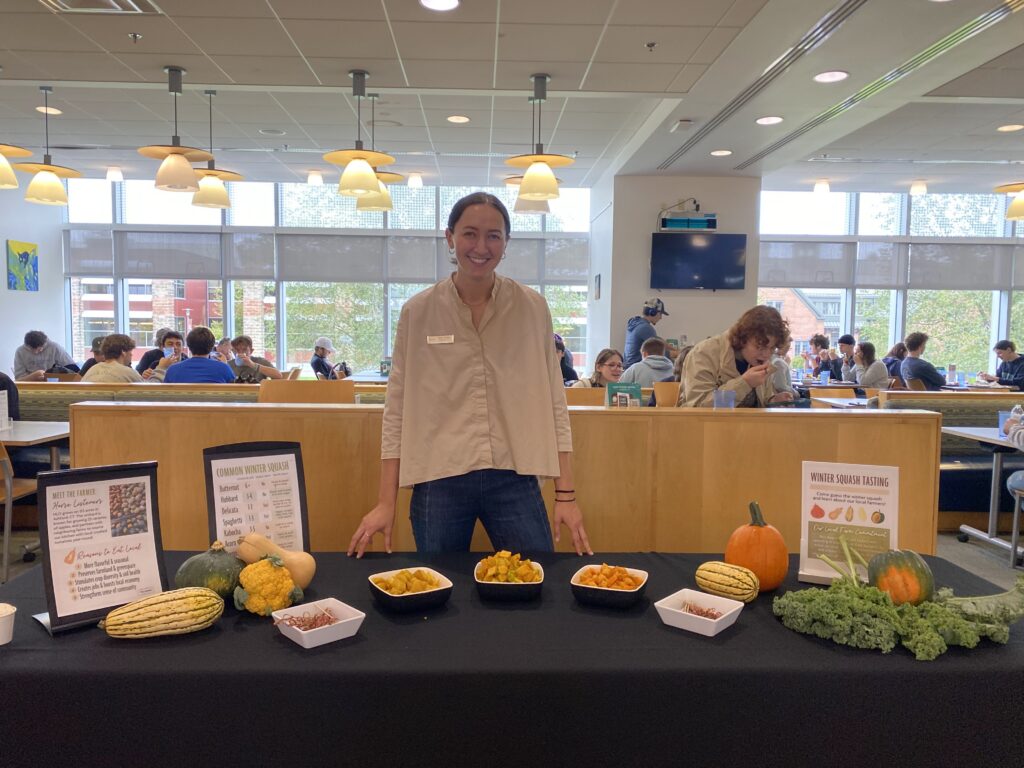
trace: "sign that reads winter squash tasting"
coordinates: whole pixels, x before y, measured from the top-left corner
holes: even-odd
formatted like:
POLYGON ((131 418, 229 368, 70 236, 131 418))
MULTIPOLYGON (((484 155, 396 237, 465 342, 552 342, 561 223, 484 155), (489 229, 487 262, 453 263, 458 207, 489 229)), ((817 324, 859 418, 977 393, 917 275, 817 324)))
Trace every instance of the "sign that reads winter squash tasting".
MULTIPOLYGON (((840 541, 841 536, 867 561, 876 554, 898 547, 899 467, 804 461, 802 467, 801 547, 799 577, 801 581, 823 584, 831 583, 838 575, 821 556, 843 564, 846 559, 840 541)), ((866 568, 858 564, 858 569, 866 578, 866 568)))
POLYGON ((309 540, 305 485, 300 443, 295 442, 253 442, 212 447, 204 450, 209 528, 210 540, 220 540, 228 551, 235 552, 239 538, 250 533, 260 533, 284 549, 309 551, 309 540))
POLYGON ((163 563, 157 501, 156 462, 41 472, 38 477, 38 494, 40 510, 40 535, 48 612, 35 616, 51 633, 99 621, 113 608, 140 598, 160 593, 168 587, 163 563))

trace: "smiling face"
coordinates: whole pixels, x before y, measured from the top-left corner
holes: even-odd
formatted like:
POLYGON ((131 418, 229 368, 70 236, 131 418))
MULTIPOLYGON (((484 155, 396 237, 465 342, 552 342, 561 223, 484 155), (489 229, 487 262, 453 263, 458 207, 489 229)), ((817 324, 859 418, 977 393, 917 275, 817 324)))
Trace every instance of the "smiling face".
POLYGON ((467 207, 455 224, 454 230, 450 229, 446 230, 446 237, 449 247, 454 249, 459 275, 470 280, 485 281, 491 278, 507 247, 507 239, 504 220, 500 212, 491 205, 483 204, 475 204, 467 207))
POLYGON ((623 361, 621 357, 617 355, 612 355, 606 360, 596 366, 603 380, 607 382, 618 382, 622 376, 623 370, 623 361))

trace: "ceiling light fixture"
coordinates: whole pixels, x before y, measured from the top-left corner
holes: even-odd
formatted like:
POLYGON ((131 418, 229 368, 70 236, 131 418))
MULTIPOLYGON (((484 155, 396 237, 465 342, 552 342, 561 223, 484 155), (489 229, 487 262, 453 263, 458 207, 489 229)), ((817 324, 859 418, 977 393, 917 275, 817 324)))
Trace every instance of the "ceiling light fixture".
POLYGON ((109 166, 106 171, 106 181, 111 182, 123 182, 124 178, 123 173, 121 168, 116 166, 109 166))
POLYGON ((909 194, 914 196, 927 194, 927 185, 925 180, 914 180, 910 187, 909 194))
POLYGON ((356 200, 356 211, 368 212, 391 211, 393 208, 392 199, 383 181, 378 180, 378 192, 360 196, 356 200))
POLYGON ((465 124, 470 122, 471 120, 468 116, 460 115, 450 115, 445 119, 449 122, 455 124, 465 124))
POLYGON ((813 189, 814 193, 823 194, 830 192, 830 185, 828 179, 818 179, 815 183, 813 189))
POLYGON ((545 153, 541 140, 542 114, 542 104, 547 98, 547 84, 551 77, 543 73, 531 75, 534 86, 534 93, 530 100, 536 114, 536 125, 531 121, 531 144, 534 150, 533 154, 519 155, 506 159, 506 164, 515 168, 527 168, 520 185, 519 197, 525 200, 545 200, 554 199, 559 196, 558 182, 551 168, 565 167, 574 163, 574 158, 564 155, 545 153))
POLYGON ((1024 129, 1024 124, 1008 124, 997 127, 997 131, 1006 133, 1011 132, 1015 132, 1024 129))
MULTIPOLYGON (((374 167, 373 169, 378 180, 384 184, 389 184, 401 182, 405 180, 404 176, 396 172, 388 171, 381 171, 374 167)), ((371 103, 371 150, 375 150, 375 129, 377 123, 375 119, 375 102, 379 99, 380 95, 375 93, 366 95, 371 103)), ((390 204, 391 200, 389 192, 387 196, 388 206, 387 210, 391 210, 390 204)), ((365 208, 360 209, 357 205, 357 210, 365 210, 365 208)))
MULTIPOLYGON (((79 178, 83 174, 70 168, 53 165, 49 150, 48 113, 44 110, 45 151, 43 163, 20 163, 13 165, 17 170, 35 174, 26 191, 25 200, 34 203, 48 205, 67 205, 68 201, 66 191, 60 179, 65 178, 79 178)), ((48 107, 48 95, 52 90, 52 86, 41 86, 40 90, 44 96, 44 104, 48 107)))
POLYGON ((1024 182, 1017 182, 999 186, 994 189, 994 192, 1000 194, 1013 194, 1015 195, 1005 214, 1005 219, 1011 221, 1019 221, 1024 220, 1024 182))
POLYGON ((213 155, 200 149, 181 145, 178 129, 177 100, 182 91, 182 80, 186 71, 182 68, 174 66, 163 67, 168 76, 168 90, 172 95, 174 106, 174 131, 170 145, 149 145, 139 148, 138 152, 145 157, 162 161, 155 180, 155 187, 165 191, 182 192, 197 192, 199 187, 196 175, 190 163, 213 160, 213 155))
POLYGON ((408 187, 418 189, 423 187, 423 182, 422 175, 418 172, 413 172, 409 174, 407 184, 408 187))
POLYGON ((322 173, 319 171, 308 171, 306 183, 311 186, 320 186, 324 185, 324 179, 322 173))
POLYGON ((259 133, 263 135, 277 137, 285 136, 288 133, 284 130, 280 129, 264 128, 266 129, 259 129, 259 133))
POLYGON ((710 153, 711 156, 718 157, 724 157, 732 155, 734 153, 730 150, 724 149, 720 149, 716 150, 712 150, 710 153))
POLYGON ((429 10, 441 12, 449 11, 453 10, 459 6, 459 0, 420 0, 420 5, 429 10))
POLYGON ((55 116, 63 114, 62 110, 53 107, 45 106, 37 106, 35 109, 36 111, 41 113, 55 116))
POLYGON ((777 116, 765 116, 756 119, 756 124, 765 126, 778 124, 784 121, 783 117, 777 116))
POLYGON ((205 169, 194 169, 199 181, 199 190, 193 195, 192 204, 199 207, 218 208, 225 209, 230 207, 230 200, 224 181, 243 181, 243 176, 235 172, 216 168, 213 156, 213 120, 212 99, 218 93, 214 90, 207 90, 203 92, 208 96, 209 106, 210 159, 205 169))
POLYGON ((812 78, 819 83, 832 83, 839 82, 848 78, 849 74, 848 72, 839 70, 834 70, 832 71, 827 71, 817 74, 812 78))
POLYGON ((520 196, 516 200, 513 210, 515 213, 541 215, 550 213, 550 208, 548 200, 530 200, 524 199, 520 196))
POLYGON ((30 150, 17 146, 4 144, 0 144, 0 189, 13 189, 18 188, 19 183, 11 165, 7 158, 22 158, 29 157, 33 154, 30 150))
POLYGON ((353 82, 352 90, 357 106, 357 138, 354 149, 332 151, 322 156, 325 161, 344 168, 339 184, 338 193, 348 196, 359 196, 379 193, 379 181, 374 171, 375 167, 395 163, 395 158, 384 153, 364 149, 361 137, 361 100, 366 97, 365 83, 369 73, 364 70, 351 70, 349 74, 353 82))

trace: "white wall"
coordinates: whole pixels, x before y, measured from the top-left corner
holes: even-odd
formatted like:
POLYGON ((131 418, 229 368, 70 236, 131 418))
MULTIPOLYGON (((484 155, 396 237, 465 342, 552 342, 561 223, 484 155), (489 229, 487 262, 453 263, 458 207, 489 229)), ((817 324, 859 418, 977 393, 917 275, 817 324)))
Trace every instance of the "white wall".
POLYGON ((27 178, 19 174, 22 188, 12 190, 0 190, 0 245, 3 249, 3 285, 0 289, 0 370, 12 376, 14 351, 22 344, 24 335, 29 330, 41 330, 58 343, 67 348, 64 300, 64 286, 61 244, 61 227, 63 223, 63 207, 25 203, 23 199, 27 178), (39 246, 39 292, 12 291, 7 288, 6 258, 6 243, 7 239, 35 243, 39 246))
MULTIPOLYGON (((760 178, 660 176, 622 176, 615 177, 611 240, 611 279, 602 273, 602 303, 607 292, 609 303, 590 316, 591 360, 602 346, 624 348, 627 319, 640 314, 645 299, 654 295, 662 298, 670 315, 659 322, 657 330, 661 337, 680 338, 685 335, 690 344, 724 331, 746 310, 756 304, 759 244, 759 214, 760 178), (746 271, 746 288, 741 291, 653 290, 649 287, 651 234, 656 231, 658 211, 689 196, 699 199, 702 212, 717 212, 719 232, 747 234, 746 271), (602 324, 595 328, 594 319, 602 324)), ((602 242, 607 236, 603 215, 596 216, 591 235, 592 271, 605 269, 607 246, 602 242)), ((592 215, 599 211, 592 197, 592 215)), ((598 307, 591 301, 588 312, 598 307)))

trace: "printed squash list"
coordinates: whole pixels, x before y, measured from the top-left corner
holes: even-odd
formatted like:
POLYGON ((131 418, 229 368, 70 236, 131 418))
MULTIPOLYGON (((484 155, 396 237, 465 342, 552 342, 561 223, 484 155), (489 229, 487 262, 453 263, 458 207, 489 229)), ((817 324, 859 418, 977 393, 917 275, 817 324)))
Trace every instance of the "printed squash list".
POLYGON ((302 521, 298 474, 293 453, 279 455, 213 459, 210 464, 216 537, 232 552, 236 549, 238 539, 249 533, 260 533, 286 549, 303 549, 302 521))
POLYGON ((46 488, 47 536, 56 612, 60 616, 80 614, 121 604, 162 590, 154 535, 153 508, 148 479, 142 477, 104 481, 55 485, 46 488))

